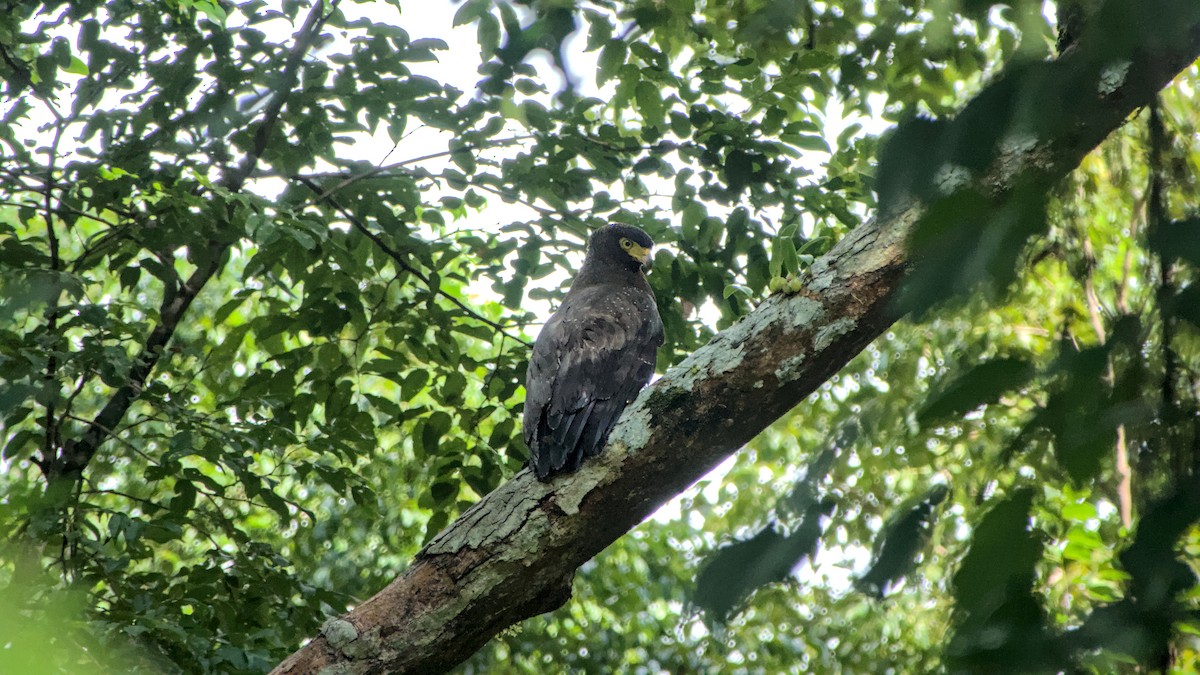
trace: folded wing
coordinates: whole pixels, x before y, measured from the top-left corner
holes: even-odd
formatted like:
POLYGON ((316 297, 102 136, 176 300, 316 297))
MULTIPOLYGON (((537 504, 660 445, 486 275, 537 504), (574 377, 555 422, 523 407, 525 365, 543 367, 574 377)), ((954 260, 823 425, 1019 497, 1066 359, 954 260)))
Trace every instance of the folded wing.
POLYGON ((597 286, 568 298, 542 330, 534 347, 527 378, 527 395, 524 416, 524 434, 538 478, 545 479, 554 473, 576 470, 584 458, 598 454, 623 410, 652 377, 657 349, 662 343, 662 328, 652 296, 635 288, 613 292, 612 287, 597 286))

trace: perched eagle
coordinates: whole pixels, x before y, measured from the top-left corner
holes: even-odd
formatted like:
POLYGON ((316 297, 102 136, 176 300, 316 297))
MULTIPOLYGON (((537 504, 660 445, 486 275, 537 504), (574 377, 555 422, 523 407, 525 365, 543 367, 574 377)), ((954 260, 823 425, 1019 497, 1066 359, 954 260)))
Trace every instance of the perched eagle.
POLYGON ((577 470, 584 458, 597 455, 604 446, 610 431, 622 412, 648 382, 654 372, 657 348, 663 343, 663 327, 652 291, 641 269, 648 261, 653 241, 644 231, 632 226, 613 224, 592 233, 584 262, 563 301, 536 339, 527 373, 523 426, 524 438, 531 451, 531 463, 538 478, 543 481, 560 472, 577 470))

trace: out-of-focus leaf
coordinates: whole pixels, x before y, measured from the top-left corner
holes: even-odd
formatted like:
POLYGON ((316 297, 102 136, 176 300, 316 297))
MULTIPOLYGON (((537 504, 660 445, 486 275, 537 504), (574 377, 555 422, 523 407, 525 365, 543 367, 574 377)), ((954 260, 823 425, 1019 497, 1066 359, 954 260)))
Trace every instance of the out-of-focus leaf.
POLYGON ((997 358, 974 366, 944 386, 938 394, 931 396, 917 414, 918 422, 923 426, 958 417, 983 405, 995 402, 1004 393, 1025 385, 1032 377, 1035 371, 1031 363, 1023 359, 1013 358, 997 358))
POLYGON ((959 667, 977 668, 987 663, 1006 668, 1038 667, 1057 656, 1049 647, 1044 612, 1032 594, 1035 567, 1041 555, 1042 547, 1031 527, 1030 514, 1033 491, 1021 488, 990 509, 975 528, 970 549, 953 578, 955 609, 959 622, 946 653, 951 663, 959 667))
POLYGON ((950 492, 945 485, 934 485, 915 506, 900 512, 881 531, 875 547, 875 554, 870 569, 854 584, 861 591, 882 599, 888 587, 909 573, 928 542, 934 509, 943 502, 950 492))
POLYGON ((758 588, 767 584, 785 580, 797 565, 814 554, 821 532, 820 518, 831 512, 835 504, 832 500, 826 500, 810 507, 799 524, 791 534, 781 534, 772 523, 750 538, 721 547, 708 558, 697 577, 691 600, 715 621, 724 621, 758 588))
POLYGON ((1170 221, 1151 234, 1149 241, 1150 248, 1159 255, 1172 259, 1183 260, 1195 267, 1200 267, 1200 217, 1170 221))

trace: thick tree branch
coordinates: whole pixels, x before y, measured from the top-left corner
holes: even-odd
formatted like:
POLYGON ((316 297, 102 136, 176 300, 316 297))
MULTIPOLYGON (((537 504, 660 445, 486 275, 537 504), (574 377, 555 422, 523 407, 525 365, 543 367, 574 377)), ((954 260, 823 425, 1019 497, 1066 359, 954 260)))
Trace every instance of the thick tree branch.
MULTIPOLYGON (((503 628, 525 618, 557 608, 568 599, 574 571, 805 398, 897 319, 892 301, 911 265, 905 239, 926 214, 926 206, 912 199, 852 232, 812 266, 801 294, 773 298, 671 370, 632 404, 614 431, 604 453, 575 472, 542 485, 526 470, 482 499, 428 545, 398 579, 345 616, 328 622, 321 633, 277 668, 275 673, 439 672, 460 663, 503 628)), ((975 188, 1000 205, 1030 185, 1048 187, 1076 166, 1086 154, 1200 54, 1200 7, 1192 0, 1140 2, 1110 1, 1099 19, 1061 59, 1041 71, 1021 110, 1054 117, 1056 138, 1015 138, 988 150, 988 168, 972 178, 975 188)), ((979 98, 948 126, 949 137, 965 137, 963 125, 989 118, 979 113, 979 98)))

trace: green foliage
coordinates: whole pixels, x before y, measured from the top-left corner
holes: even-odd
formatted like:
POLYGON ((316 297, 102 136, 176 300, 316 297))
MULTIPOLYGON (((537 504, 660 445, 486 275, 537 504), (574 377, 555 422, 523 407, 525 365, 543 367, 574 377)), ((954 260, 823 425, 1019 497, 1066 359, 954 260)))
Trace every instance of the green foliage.
POLYGON ((724 546, 714 553, 697 575, 693 602, 718 621, 724 619, 757 588, 766 584, 787 580, 793 569, 804 560, 813 556, 822 530, 820 518, 828 515, 835 505, 830 499, 810 506, 792 532, 785 535, 780 533, 773 522, 748 539, 724 546))
POLYGON ((858 589, 882 599, 888 586, 897 582, 910 572, 927 545, 934 518, 933 510, 947 498, 950 489, 942 485, 935 485, 914 505, 906 509, 899 509, 893 519, 881 532, 877 539, 872 563, 867 572, 855 582, 858 589))
POLYGON ((4 670, 89 670, 263 673, 335 615, 379 590, 429 538, 524 464, 519 420, 527 345, 578 262, 589 229, 611 221, 641 225, 660 243, 650 276, 668 334, 658 367, 666 369, 732 323, 873 212, 920 198, 932 211, 911 242, 920 261, 903 299, 923 320, 897 326, 722 469, 582 569, 571 604, 494 640, 462 668, 467 672, 609 671, 926 672, 945 667, 1114 671, 1159 663, 1169 645, 1177 669, 1195 666, 1195 490, 1200 257, 1194 68, 1161 98, 1162 130, 1131 122, 1061 186, 1025 185, 1004 205, 959 178, 978 178, 983 157, 1019 132, 1050 139, 1053 116, 1024 106, 1029 91, 1051 89, 1083 115, 1090 101, 1045 64, 1052 31, 1039 3, 923 1, 900 3, 662 2, 568 4, 465 0, 437 26, 399 2, 18 2, 0 20, 0 573, 4 670), (478 80, 468 92, 437 67, 463 56, 451 23, 478 43, 478 80), (908 122, 880 140, 879 123, 908 122))
POLYGON ((978 408, 983 405, 996 403, 1001 395, 1028 382, 1033 373, 1029 363, 1020 359, 1000 358, 985 361, 974 366, 951 382, 941 391, 930 397, 917 415, 917 421, 923 425, 942 420, 957 418, 978 408))
POLYGON ((1042 633, 1044 611, 1033 596, 1034 567, 1041 554, 1041 546, 1029 525, 1033 491, 1024 487, 1001 501, 985 514, 974 529, 971 546, 953 579, 956 609, 961 617, 954 639, 947 648, 948 655, 969 669, 975 670, 995 666, 1008 670, 1040 670, 1047 639, 1042 633))
POLYGON ((103 623, 85 620, 89 600, 84 593, 62 592, 39 598, 22 597, 21 589, 9 588, 0 598, 0 627, 5 637, 4 647, 0 651, 0 671, 35 674, 65 672, 112 672, 151 673, 160 671, 165 664, 154 662, 144 654, 128 647, 122 648, 119 640, 113 640, 103 623))

